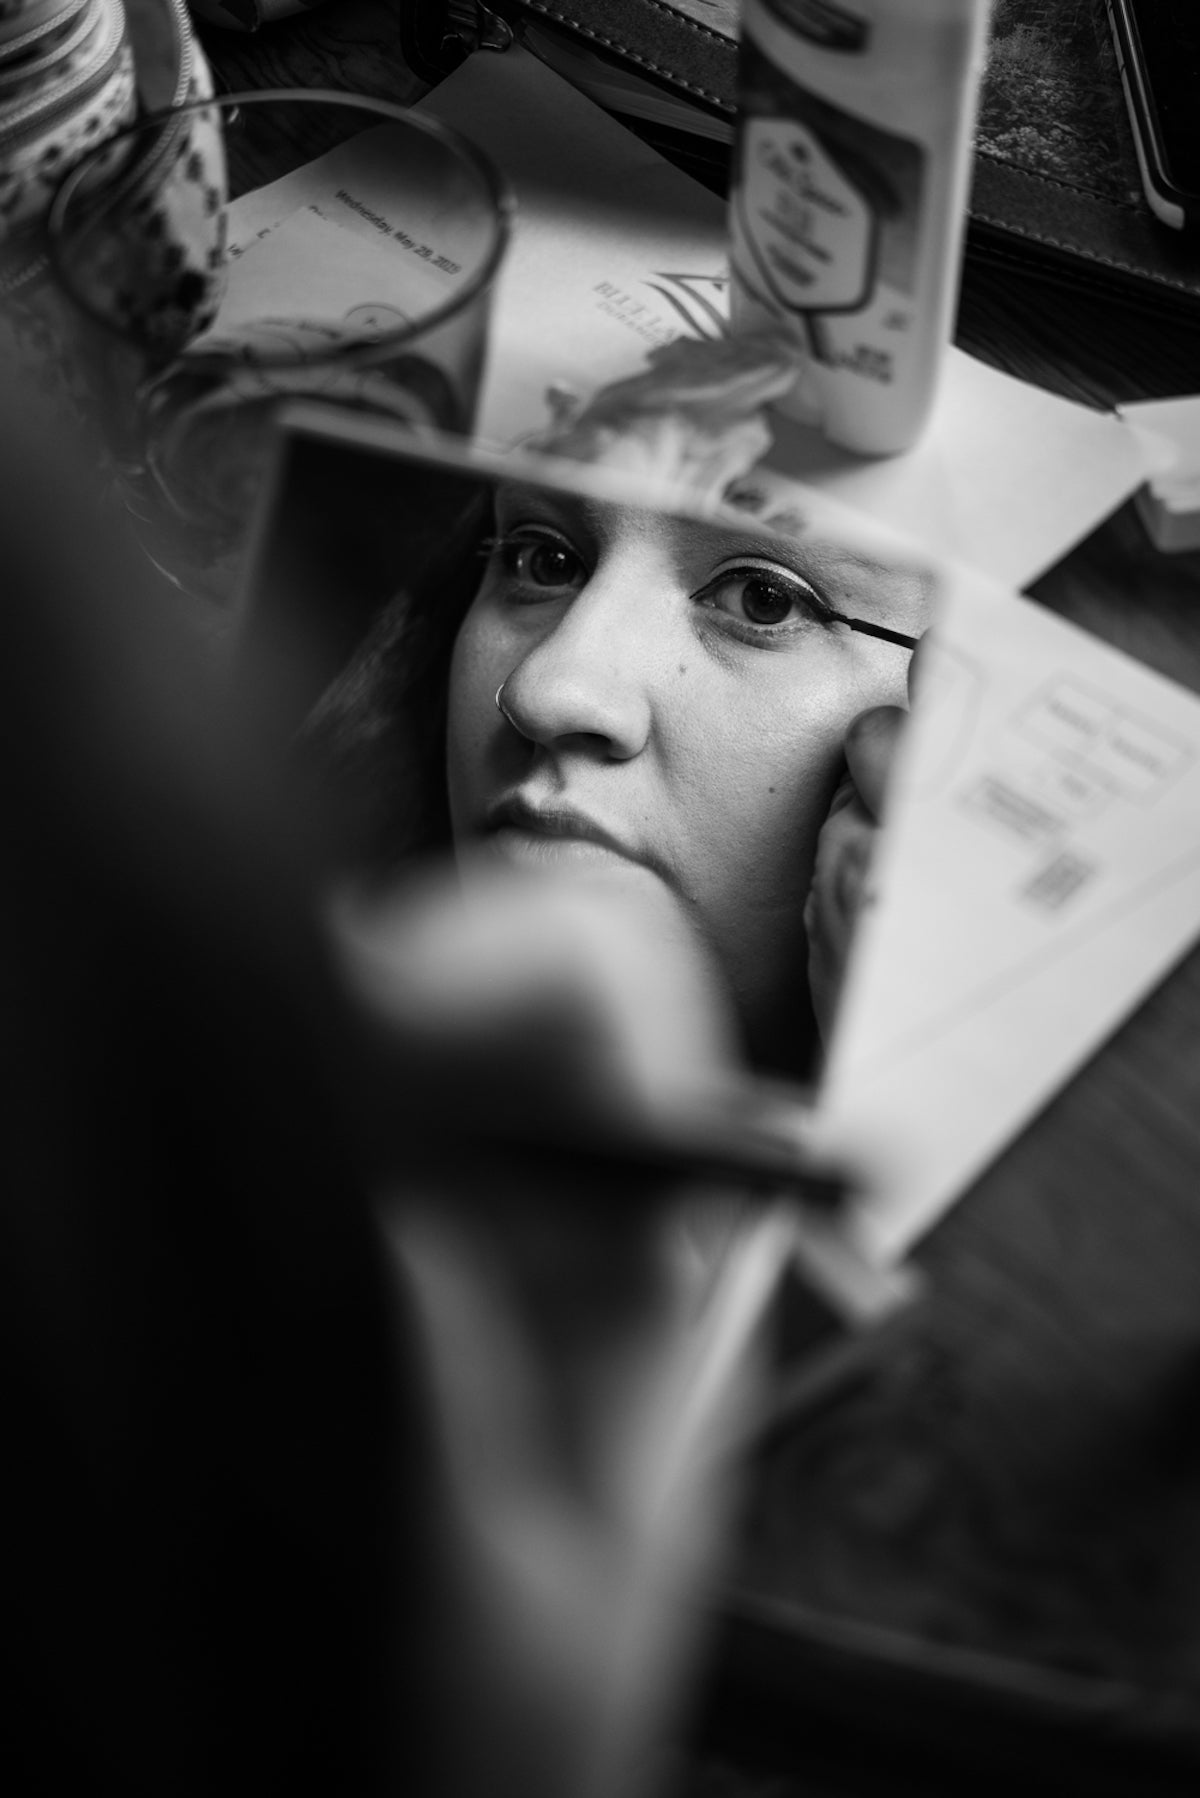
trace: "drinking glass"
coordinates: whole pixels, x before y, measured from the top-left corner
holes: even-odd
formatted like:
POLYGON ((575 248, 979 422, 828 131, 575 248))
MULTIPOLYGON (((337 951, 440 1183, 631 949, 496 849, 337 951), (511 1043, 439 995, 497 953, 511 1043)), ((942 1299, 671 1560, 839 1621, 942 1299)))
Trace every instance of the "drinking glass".
POLYGON ((303 395, 427 428, 467 433, 472 426, 486 351, 490 298, 507 239, 511 202, 503 181, 481 151, 441 123, 385 101, 332 91, 283 89, 218 96, 145 118, 74 166, 55 195, 48 223, 51 264, 76 317, 78 346, 101 434, 149 552, 185 589, 221 599, 232 593, 263 468, 272 412, 279 400, 303 395))

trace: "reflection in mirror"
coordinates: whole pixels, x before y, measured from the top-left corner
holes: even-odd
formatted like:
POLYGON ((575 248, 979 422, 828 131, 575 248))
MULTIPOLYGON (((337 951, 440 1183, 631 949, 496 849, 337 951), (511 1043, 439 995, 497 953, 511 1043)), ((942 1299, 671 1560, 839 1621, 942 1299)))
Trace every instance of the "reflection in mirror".
POLYGON ((240 663, 256 694, 273 691, 273 729, 294 790, 297 759, 339 864, 331 872, 334 948, 369 1024, 405 1028, 421 1053, 386 1063, 382 1130, 404 1133, 380 1203, 382 1229, 411 1294, 444 1462, 451 1551, 505 1605, 480 1662, 493 1713, 537 1693, 513 1760, 552 1739, 547 1714, 585 1719, 561 1739, 587 1777, 524 1771, 513 1791, 621 1792, 671 1719, 704 1632, 696 1597, 716 1563, 747 1448, 852 1377, 918 1288, 904 1270, 872 1268, 855 1249, 841 1204, 858 1170, 811 1136, 807 1095, 833 1015, 914 648, 935 596, 931 571, 811 496, 743 483, 720 510, 685 512, 610 465, 478 453, 307 408, 289 414, 240 614, 240 663), (391 910, 399 874, 425 857, 443 865, 432 913, 391 910))
POLYGON ((729 505, 703 515, 655 508, 639 485, 600 469, 516 456, 490 460, 298 407, 287 425, 251 568, 241 634, 244 657, 274 669, 281 730, 298 733, 304 761, 336 820, 341 851, 351 866, 384 876, 418 855, 450 849, 465 866, 478 857, 588 875, 632 897, 656 930, 698 933, 725 977, 751 1064, 761 1072, 811 1079, 821 1035, 828 1034, 896 731, 897 709, 906 706, 911 655, 933 605, 933 573, 813 496, 734 487, 729 505))

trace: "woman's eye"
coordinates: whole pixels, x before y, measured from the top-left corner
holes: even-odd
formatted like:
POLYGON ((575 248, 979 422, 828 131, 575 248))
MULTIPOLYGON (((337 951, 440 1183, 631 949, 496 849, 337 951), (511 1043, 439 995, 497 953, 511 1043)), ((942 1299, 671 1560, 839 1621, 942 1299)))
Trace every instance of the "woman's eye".
POLYGON ((498 549, 502 569, 509 578, 526 586, 544 591, 574 590, 583 584, 586 574, 582 559, 565 541, 553 536, 529 533, 511 534, 499 542, 498 549))
POLYGON ((739 620, 761 628, 778 627, 800 619, 824 618, 830 611, 816 590, 798 577, 785 577, 766 570, 739 569, 722 573, 710 581, 698 598, 739 620))

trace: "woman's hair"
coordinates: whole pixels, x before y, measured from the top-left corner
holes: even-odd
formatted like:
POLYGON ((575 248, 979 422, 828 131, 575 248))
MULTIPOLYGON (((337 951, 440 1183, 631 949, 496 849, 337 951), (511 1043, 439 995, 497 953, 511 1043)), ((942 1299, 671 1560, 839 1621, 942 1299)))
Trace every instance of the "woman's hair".
POLYGON ((444 762, 449 670, 455 638, 480 582, 482 549, 491 518, 491 494, 482 483, 448 482, 435 471, 414 474, 395 510, 392 531, 403 532, 403 584, 374 620, 361 644, 318 701, 302 728, 297 747, 297 766, 315 794, 341 858, 360 872, 384 876, 415 855, 446 849, 451 841, 444 762))

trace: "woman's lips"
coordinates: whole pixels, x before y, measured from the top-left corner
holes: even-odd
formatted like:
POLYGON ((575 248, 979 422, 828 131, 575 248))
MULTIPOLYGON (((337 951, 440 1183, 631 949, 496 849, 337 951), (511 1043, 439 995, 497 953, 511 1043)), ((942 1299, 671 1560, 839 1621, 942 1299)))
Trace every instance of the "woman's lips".
POLYGON ((496 853, 511 861, 542 866, 595 866, 618 861, 644 866, 644 858, 589 816, 570 807, 539 807, 523 799, 509 798, 489 809, 485 824, 485 842, 496 853))
POLYGON ((488 837, 488 848, 507 860, 524 865, 545 866, 593 866, 628 859, 604 845, 590 839, 571 836, 550 836, 510 826, 503 826, 488 837))

